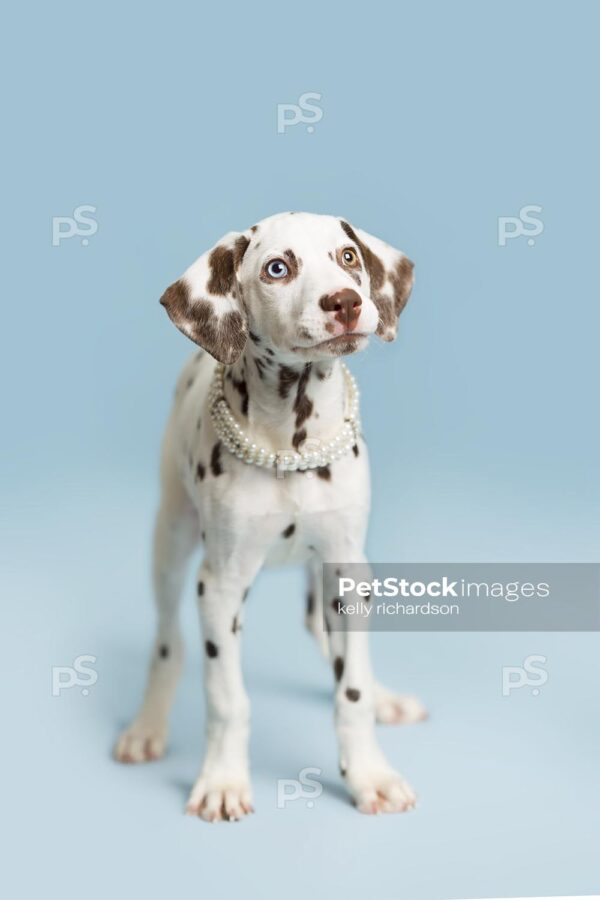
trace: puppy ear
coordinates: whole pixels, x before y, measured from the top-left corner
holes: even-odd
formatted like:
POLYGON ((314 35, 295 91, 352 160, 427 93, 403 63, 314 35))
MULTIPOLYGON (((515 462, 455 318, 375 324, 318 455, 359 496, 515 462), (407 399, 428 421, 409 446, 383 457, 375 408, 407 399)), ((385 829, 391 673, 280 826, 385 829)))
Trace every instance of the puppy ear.
POLYGON ((358 247, 370 279, 370 295, 379 313, 379 321, 376 333, 383 341, 392 341, 396 338, 398 318, 410 296, 414 281, 414 264, 406 255, 379 239, 342 221, 341 225, 346 234, 358 247))
POLYGON ((194 262, 179 279, 166 290, 160 300, 174 324, 188 337, 206 350, 221 363, 230 364, 236 361, 244 349, 248 332, 247 320, 237 276, 237 272, 250 241, 249 233, 230 232, 217 245, 194 262))

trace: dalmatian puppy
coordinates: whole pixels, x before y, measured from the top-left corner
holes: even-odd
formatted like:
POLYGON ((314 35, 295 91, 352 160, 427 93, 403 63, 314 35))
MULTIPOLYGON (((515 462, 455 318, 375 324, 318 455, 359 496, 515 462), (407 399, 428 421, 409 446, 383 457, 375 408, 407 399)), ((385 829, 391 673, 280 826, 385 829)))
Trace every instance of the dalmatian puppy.
POLYGON ((306 623, 331 661, 335 685, 335 716, 341 774, 358 809, 363 813, 400 812, 414 807, 415 794, 384 757, 375 737, 375 722, 411 722, 426 717, 417 699, 392 693, 373 679, 366 632, 335 627, 337 581, 323 585, 323 562, 335 563, 338 576, 346 564, 365 563, 364 546, 370 502, 369 472, 366 443, 358 433, 349 450, 315 467, 278 472, 272 458, 302 459, 303 448, 325 446, 343 427, 349 379, 339 358, 361 351, 372 334, 391 342, 413 285, 413 265, 403 253, 334 216, 287 212, 266 219, 242 233, 230 233, 196 261, 160 298, 173 324, 203 349, 183 368, 164 439, 161 470, 161 500, 155 527, 153 577, 159 624, 141 711, 117 742, 115 754, 124 763, 158 759, 165 751, 168 717, 182 665, 183 645, 177 618, 187 562, 201 540, 205 551, 195 584, 204 640, 204 666, 207 715, 205 757, 186 810, 208 821, 240 819, 253 810, 248 761, 249 703, 242 676, 240 657, 244 604, 255 576, 264 564, 304 562, 309 577, 306 623), (224 398, 230 430, 247 437, 243 454, 231 453, 212 411, 216 395, 224 398))

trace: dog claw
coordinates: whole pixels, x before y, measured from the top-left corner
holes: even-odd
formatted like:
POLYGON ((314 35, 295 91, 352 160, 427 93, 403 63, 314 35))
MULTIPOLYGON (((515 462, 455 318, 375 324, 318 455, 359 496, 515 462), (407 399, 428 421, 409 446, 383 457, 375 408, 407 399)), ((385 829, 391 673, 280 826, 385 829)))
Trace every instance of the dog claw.
POLYGON ((164 755, 166 747, 166 735, 159 728, 152 728, 134 722, 129 728, 124 731, 118 740, 114 750, 114 756, 117 761, 128 764, 154 761, 159 759, 164 755))
POLYGON ((196 816, 208 822, 224 821, 233 822, 238 821, 254 811, 250 801, 250 789, 246 782, 232 782, 225 784, 211 784, 207 778, 200 778, 193 789, 186 807, 186 814, 196 816))
POLYGON ((357 808, 361 812, 368 815, 376 815, 391 813, 407 812, 415 808, 416 796, 407 783, 392 770, 351 779, 350 788, 353 794, 357 808))

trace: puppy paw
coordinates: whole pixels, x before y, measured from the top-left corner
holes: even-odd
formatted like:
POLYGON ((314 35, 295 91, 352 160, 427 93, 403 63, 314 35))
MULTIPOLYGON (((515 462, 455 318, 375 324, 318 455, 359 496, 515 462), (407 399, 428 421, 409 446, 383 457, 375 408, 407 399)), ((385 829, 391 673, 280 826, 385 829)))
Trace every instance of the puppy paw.
POLYGON ((185 810, 188 815, 198 816, 207 822, 226 821, 237 821, 254 812, 250 786, 247 778, 200 776, 193 788, 185 810))
POLYGON ((357 809, 362 813, 372 815, 383 813, 397 813, 404 812, 414 809, 417 799, 415 793, 399 774, 388 768, 366 772, 355 773, 345 776, 357 809))
POLYGON ((142 723, 135 722, 122 733, 115 746, 114 755, 116 760, 126 763, 137 763, 158 760, 164 755, 166 747, 166 733, 163 729, 146 725, 142 723))
POLYGON ((418 698, 411 695, 396 694, 382 685, 376 683, 374 691, 374 698, 376 719, 378 723, 387 724, 409 724, 423 721, 428 718, 427 710, 418 698))

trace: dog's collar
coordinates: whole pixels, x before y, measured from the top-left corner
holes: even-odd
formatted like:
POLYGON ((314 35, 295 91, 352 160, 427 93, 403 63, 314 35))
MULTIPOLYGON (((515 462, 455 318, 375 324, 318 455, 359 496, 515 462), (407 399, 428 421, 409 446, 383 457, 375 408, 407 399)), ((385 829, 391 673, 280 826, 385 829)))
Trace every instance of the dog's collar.
POLYGON ((314 469, 327 466, 350 452, 360 436, 359 403, 359 394, 355 379, 346 365, 341 363, 345 386, 345 408, 344 423, 340 432, 329 442, 312 441, 314 449, 297 452, 292 450, 276 451, 256 445, 244 432, 234 417, 224 391, 225 366, 218 363, 215 369, 209 393, 209 408, 215 431, 227 450, 244 462, 264 468, 276 468, 278 472, 314 469))

